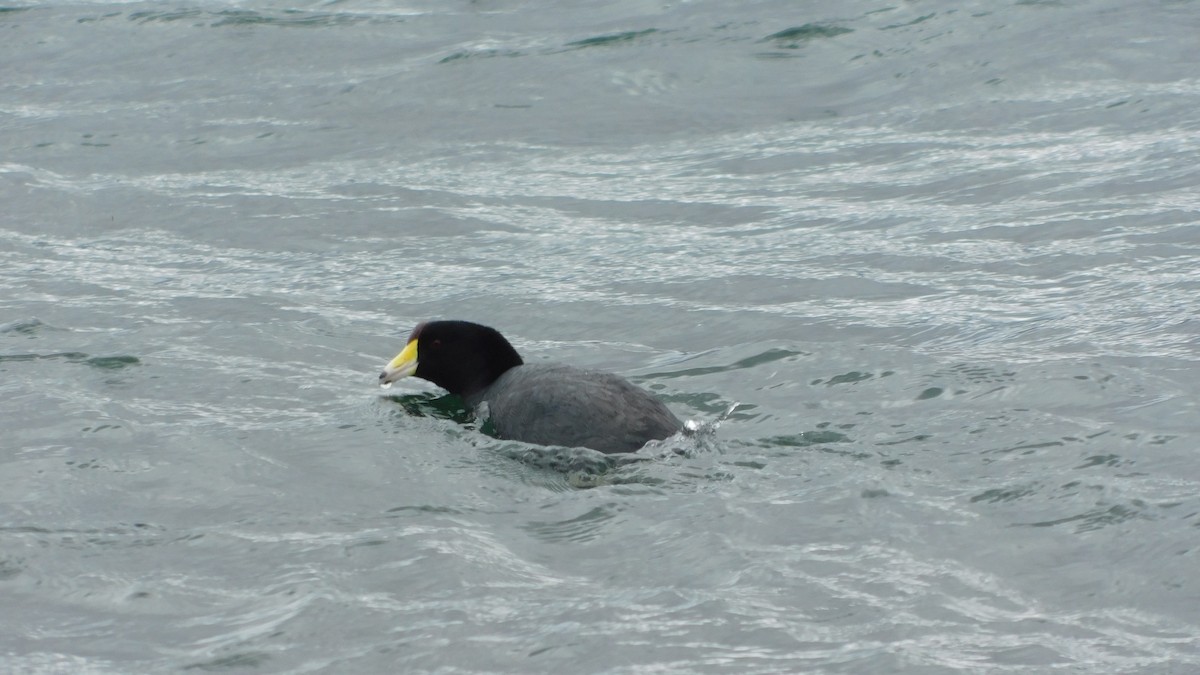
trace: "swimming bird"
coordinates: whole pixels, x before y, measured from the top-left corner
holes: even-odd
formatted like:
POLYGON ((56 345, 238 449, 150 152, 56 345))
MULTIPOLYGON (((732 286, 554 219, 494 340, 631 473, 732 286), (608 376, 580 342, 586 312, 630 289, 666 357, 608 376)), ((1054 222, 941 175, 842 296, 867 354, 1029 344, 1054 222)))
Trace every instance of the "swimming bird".
POLYGON ((591 448, 606 453, 634 452, 651 440, 666 438, 681 430, 681 423, 664 404, 639 387, 614 374, 552 364, 526 364, 509 342, 494 328, 466 321, 430 321, 415 326, 404 349, 386 365, 379 377, 381 386, 410 375, 426 380, 458 396, 477 411, 485 402, 491 423, 500 438, 536 444, 591 448))

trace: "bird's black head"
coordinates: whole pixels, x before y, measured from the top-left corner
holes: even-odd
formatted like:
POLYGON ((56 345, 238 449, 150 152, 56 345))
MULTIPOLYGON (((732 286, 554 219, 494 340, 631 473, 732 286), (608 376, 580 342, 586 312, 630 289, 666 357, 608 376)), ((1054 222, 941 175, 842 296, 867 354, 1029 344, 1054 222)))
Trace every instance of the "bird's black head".
POLYGON ((508 341, 496 329, 466 321, 432 321, 417 325, 411 334, 404 350, 387 365, 380 376, 380 384, 388 384, 409 374, 429 381, 452 393, 466 398, 488 387, 507 370, 524 362, 508 341))

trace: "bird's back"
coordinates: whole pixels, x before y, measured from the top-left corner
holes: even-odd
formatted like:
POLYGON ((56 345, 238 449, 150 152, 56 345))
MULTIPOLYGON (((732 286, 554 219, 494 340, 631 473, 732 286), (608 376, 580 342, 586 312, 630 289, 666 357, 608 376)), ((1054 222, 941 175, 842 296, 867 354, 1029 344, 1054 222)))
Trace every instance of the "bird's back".
POLYGON ((607 453, 634 452, 651 440, 666 438, 679 431, 682 425, 666 406, 644 390, 614 374, 584 370, 564 365, 533 364, 513 367, 498 379, 471 404, 486 401, 492 426, 501 438, 537 444, 590 448, 607 453))

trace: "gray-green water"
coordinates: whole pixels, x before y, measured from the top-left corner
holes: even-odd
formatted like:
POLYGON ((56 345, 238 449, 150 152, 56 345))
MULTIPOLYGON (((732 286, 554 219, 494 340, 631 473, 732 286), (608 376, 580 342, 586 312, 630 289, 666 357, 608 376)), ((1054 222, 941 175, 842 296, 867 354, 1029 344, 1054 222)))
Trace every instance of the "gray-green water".
POLYGON ((0 671, 18 673, 264 672, 1189 673, 1200 669, 1200 367, 1200 4, 1174 1, 962 2, 217 2, 33 2, 0 8, 0 671), (418 320, 462 317, 498 326, 530 360, 557 360, 626 373, 707 431, 596 475, 597 457, 496 441, 417 381, 381 392, 374 378, 418 320))

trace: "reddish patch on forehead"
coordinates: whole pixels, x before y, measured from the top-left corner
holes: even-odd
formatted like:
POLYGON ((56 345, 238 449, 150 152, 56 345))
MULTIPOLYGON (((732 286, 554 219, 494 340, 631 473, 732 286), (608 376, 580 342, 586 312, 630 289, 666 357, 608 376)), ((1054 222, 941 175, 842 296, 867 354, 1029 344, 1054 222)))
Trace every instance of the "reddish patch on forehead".
POLYGON ((419 339, 420 334, 426 326, 428 322, 421 322, 414 328, 409 337, 407 342, 411 342, 415 340, 419 339))

